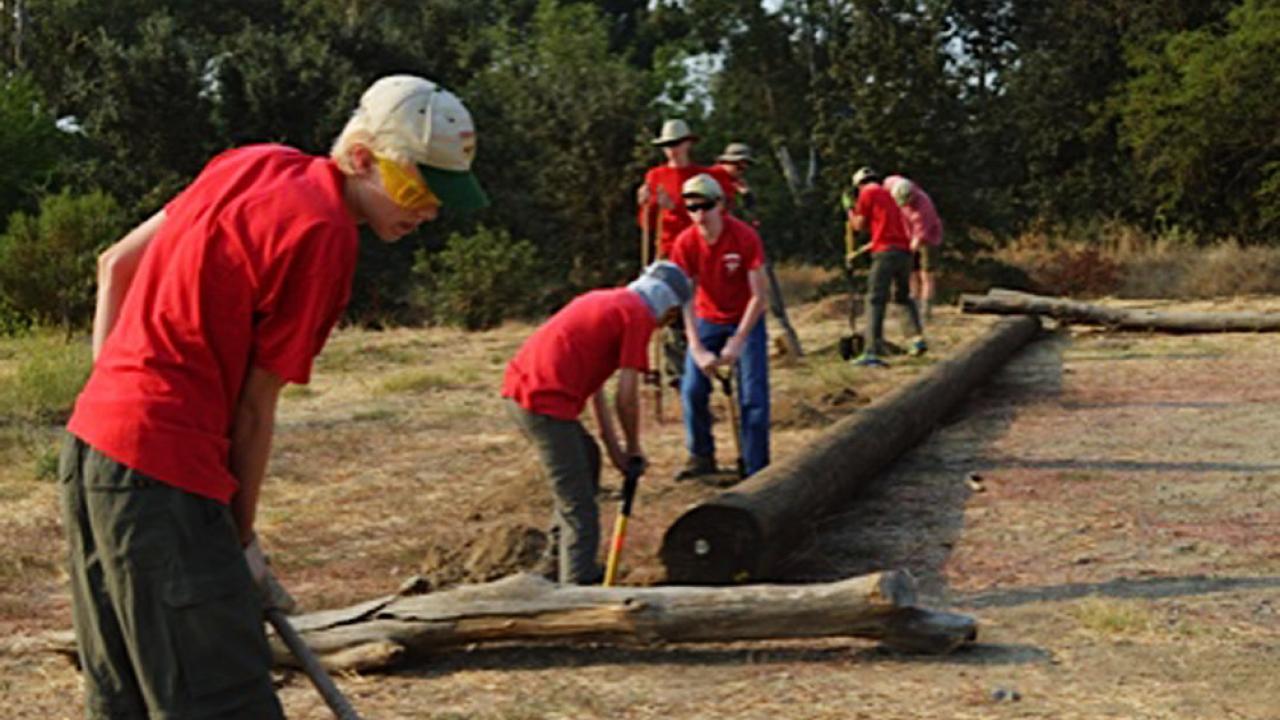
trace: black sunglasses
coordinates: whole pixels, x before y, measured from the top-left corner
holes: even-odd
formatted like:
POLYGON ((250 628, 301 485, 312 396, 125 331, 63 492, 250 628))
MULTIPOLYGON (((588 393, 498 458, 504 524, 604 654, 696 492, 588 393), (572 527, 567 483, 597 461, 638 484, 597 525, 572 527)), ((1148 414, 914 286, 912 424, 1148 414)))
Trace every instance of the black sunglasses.
POLYGON ((691 212, 708 211, 716 207, 717 203, 715 201, 708 200, 696 203, 686 203, 685 207, 687 211, 691 212))

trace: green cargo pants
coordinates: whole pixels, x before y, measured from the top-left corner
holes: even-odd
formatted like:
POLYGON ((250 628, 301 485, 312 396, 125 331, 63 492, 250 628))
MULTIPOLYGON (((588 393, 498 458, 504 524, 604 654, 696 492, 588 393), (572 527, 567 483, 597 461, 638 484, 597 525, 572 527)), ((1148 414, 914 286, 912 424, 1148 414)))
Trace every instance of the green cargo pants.
POLYGON ((246 564, 228 506, 157 481, 108 458, 69 434, 59 462, 64 524, 68 539, 74 626, 86 690, 86 717, 118 720, 284 719, 283 712, 271 686, 269 650, 263 626, 263 609, 246 564))

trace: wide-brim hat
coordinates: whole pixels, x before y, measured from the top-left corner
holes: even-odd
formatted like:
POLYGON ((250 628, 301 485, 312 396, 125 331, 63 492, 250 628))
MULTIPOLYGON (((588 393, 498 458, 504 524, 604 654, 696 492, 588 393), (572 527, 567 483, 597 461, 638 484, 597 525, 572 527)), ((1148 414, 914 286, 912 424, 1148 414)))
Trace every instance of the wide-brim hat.
POLYGON ((747 145, 743 143, 730 143, 725 148, 721 155, 717 157, 717 162, 744 162, 749 163, 753 161, 751 148, 747 145))
POLYGON ((409 75, 392 75, 377 80, 364 92, 357 111, 368 115, 377 143, 384 138, 409 155, 433 193, 440 199, 442 206, 452 209, 476 209, 486 207, 490 202, 470 169, 476 150, 476 134, 470 112, 454 94, 426 79, 409 75))
POLYGON ((692 133, 684 120, 680 119, 675 119, 664 122, 658 137, 651 140, 651 144, 657 146, 662 146, 673 145, 686 140, 691 140, 696 141, 699 137, 692 133))

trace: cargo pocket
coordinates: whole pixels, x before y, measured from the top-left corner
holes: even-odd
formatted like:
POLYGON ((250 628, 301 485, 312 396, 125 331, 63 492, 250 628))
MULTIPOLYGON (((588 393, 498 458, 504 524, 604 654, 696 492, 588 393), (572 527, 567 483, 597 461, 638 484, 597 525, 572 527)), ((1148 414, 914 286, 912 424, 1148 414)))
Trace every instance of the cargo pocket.
POLYGON ((164 587, 164 598, 170 617, 170 626, 182 682, 193 698, 204 697, 264 680, 269 672, 270 654, 262 622, 263 614, 261 604, 254 593, 245 568, 228 565, 219 571, 171 579, 164 587))

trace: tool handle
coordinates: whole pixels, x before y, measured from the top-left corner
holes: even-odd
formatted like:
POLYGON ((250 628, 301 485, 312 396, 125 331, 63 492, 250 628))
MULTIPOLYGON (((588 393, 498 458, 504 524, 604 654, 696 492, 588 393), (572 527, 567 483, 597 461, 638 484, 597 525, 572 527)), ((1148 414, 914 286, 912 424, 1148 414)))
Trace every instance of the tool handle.
POLYGON ((620 513, 617 518, 606 564, 603 586, 608 587, 613 586, 616 579, 619 561, 624 541, 628 516, 620 513))
POLYGON ((282 611, 276 608, 269 608, 266 612, 266 618, 301 665, 308 677, 338 720, 362 720, 339 689, 310 648, 290 623, 282 611))

